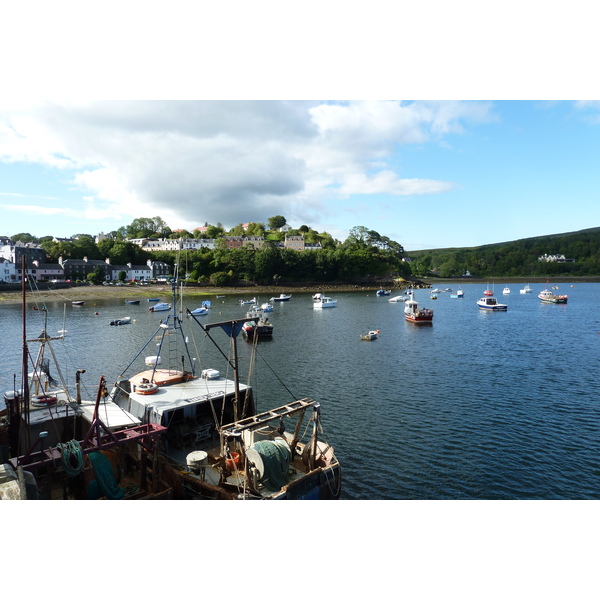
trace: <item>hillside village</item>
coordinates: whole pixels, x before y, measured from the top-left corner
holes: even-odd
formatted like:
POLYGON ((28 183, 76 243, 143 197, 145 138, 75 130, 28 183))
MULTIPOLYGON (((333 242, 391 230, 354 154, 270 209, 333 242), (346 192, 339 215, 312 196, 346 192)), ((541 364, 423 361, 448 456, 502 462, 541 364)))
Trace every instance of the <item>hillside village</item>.
POLYGON ((129 227, 107 235, 100 233, 94 237, 87 234, 64 239, 48 236, 38 239, 26 234, 0 238, 0 283, 19 283, 23 280, 22 263, 24 257, 27 277, 35 281, 100 283, 122 281, 142 282, 165 281, 172 275, 177 253, 184 252, 189 260, 189 280, 217 285, 233 285, 237 281, 253 282, 284 281, 362 281, 383 276, 446 277, 552 276, 561 274, 596 275, 600 272, 600 228, 471 248, 438 249, 405 252, 401 245, 363 226, 353 227, 347 240, 342 242, 304 226, 294 230, 284 221, 268 230, 261 224, 245 223, 226 233, 220 226, 206 226, 193 231, 149 230, 134 225, 161 222, 160 218, 138 219, 129 227))
MULTIPOLYGON (((121 280, 142 282, 166 280, 172 273, 172 267, 165 262, 148 259, 145 264, 111 264, 109 257, 103 260, 83 258, 79 259, 59 257, 57 264, 47 262, 46 252, 39 243, 14 241, 8 237, 0 237, 0 283, 18 283, 22 281, 22 261, 25 256, 26 275, 36 281, 66 282, 86 280, 99 266, 103 272, 103 279, 107 281, 116 281, 121 280)), ((214 250, 221 242, 227 250, 251 246, 258 251, 266 242, 265 237, 248 235, 232 236, 225 235, 217 239, 193 238, 186 237, 174 238, 135 238, 125 240, 139 246, 144 252, 162 252, 195 251, 203 249, 214 250)), ((283 242, 267 242, 274 247, 295 250, 300 252, 321 249, 321 243, 307 243, 304 235, 286 235, 292 228, 288 225, 284 225, 278 230, 286 234, 283 242)), ((103 232, 94 237, 96 245, 107 237, 103 232)), ((52 238, 55 243, 73 240, 62 238, 52 238)))

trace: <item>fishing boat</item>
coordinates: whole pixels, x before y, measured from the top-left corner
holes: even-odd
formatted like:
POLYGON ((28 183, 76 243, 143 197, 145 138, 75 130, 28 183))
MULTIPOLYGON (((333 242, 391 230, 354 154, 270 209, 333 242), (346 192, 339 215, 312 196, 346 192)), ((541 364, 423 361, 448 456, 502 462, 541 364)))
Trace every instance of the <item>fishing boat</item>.
POLYGON ((272 302, 281 302, 288 301, 291 299, 292 295, 287 295, 281 292, 280 296, 270 298, 271 303, 272 302))
POLYGON ((368 332, 360 335, 360 339, 364 341, 372 341, 376 340, 379 336, 380 332, 380 330, 372 330, 368 332))
POLYGON ((171 309, 171 305, 169 303, 161 302, 160 302, 149 308, 150 313, 151 312, 160 312, 167 311, 171 309))
POLYGON ((451 294, 450 298, 462 298, 464 297, 464 293, 462 289, 458 289, 456 292, 456 293, 451 294))
POLYGON ((272 312, 273 310, 273 306, 268 302, 264 303, 263 303, 260 305, 260 309, 263 313, 268 312, 272 312))
POLYGON ((566 304, 568 300, 568 295, 560 295, 554 294, 551 290, 546 288, 539 293, 538 297, 543 303, 558 304, 566 304))
POLYGON ((376 293, 377 296, 386 296, 391 295, 391 290, 378 289, 376 293))
POLYGON ((520 291, 520 294, 525 294, 532 293, 533 290, 532 289, 529 284, 528 282, 520 291))
POLYGON ((47 333, 47 310, 43 308, 44 326, 41 336, 32 340, 27 340, 25 315, 23 315, 23 359, 21 384, 3 394, 6 406, 0 413, 0 483, 0 499, 71 499, 174 498, 181 494, 182 484, 177 472, 163 460, 164 469, 155 462, 158 440, 167 429, 153 424, 143 425, 131 415, 108 400, 104 377, 99 380, 95 401, 81 399, 81 376, 86 370, 78 369, 75 374, 77 395, 71 395, 52 349, 52 338, 47 333), (28 345, 33 342, 41 344, 35 360, 30 355, 28 345), (58 380, 54 379, 50 371, 50 358, 54 361, 58 380))
POLYGON ((432 324, 433 316, 433 310, 424 308, 419 309, 417 301, 413 298, 406 301, 404 311, 406 321, 418 324, 432 324))
POLYGON ((126 367, 114 386, 109 398, 144 423, 152 423, 168 428, 162 453, 179 472, 184 482, 185 498, 252 499, 338 499, 341 491, 341 468, 332 448, 322 436, 321 409, 319 402, 308 398, 293 399, 279 407, 260 412, 256 411, 252 387, 240 381, 237 346, 237 339, 248 319, 237 319, 204 325, 192 314, 188 335, 184 335, 181 318, 172 310, 149 342, 158 340, 158 356, 153 358, 152 366, 132 375, 126 374, 133 366, 140 354, 126 367), (194 322, 202 334, 213 343, 233 373, 233 380, 225 378, 215 366, 196 372, 196 360, 191 359, 189 337, 194 335, 194 322), (157 384, 153 394, 140 394, 137 386, 147 382, 157 384), (216 339, 218 335, 224 336, 230 353, 226 354, 216 339), (162 354, 165 363, 176 357, 176 363, 162 366, 157 357, 162 354), (177 341, 181 349, 174 349, 177 341))
POLYGON ((331 308, 337 306, 337 302, 338 301, 319 293, 313 297, 313 308, 316 309, 331 308))
POLYGON ((507 305, 505 304, 498 303, 497 299, 493 297, 483 297, 477 301, 477 304, 480 309, 496 311, 507 311, 507 305))

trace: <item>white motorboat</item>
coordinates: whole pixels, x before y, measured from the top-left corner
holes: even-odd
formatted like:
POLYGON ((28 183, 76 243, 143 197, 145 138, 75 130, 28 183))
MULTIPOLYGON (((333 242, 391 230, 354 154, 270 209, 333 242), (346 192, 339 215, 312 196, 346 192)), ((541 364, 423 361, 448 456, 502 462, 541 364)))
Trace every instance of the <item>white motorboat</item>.
POLYGON ((156 312, 167 311, 171 309, 171 305, 168 303, 160 302, 149 308, 150 313, 151 312, 156 312))
POLYGON ((511 292, 510 293, 510 289, 509 287, 505 287, 503 290, 503 294, 506 295, 510 294, 511 292))
POLYGON ((333 299, 322 294, 316 294, 313 298, 313 309, 319 309, 333 307, 337 307, 337 300, 333 300, 333 299))
POLYGON ((477 301, 477 304, 480 309, 496 311, 507 311, 507 305, 498 303, 497 299, 494 297, 484 297, 477 301))
POLYGON ((112 325, 116 326, 128 324, 132 322, 132 318, 130 317, 122 317, 124 318, 114 320, 110 322, 111 327, 112 325))
POLYGON ((372 341, 378 338, 379 336, 380 330, 372 330, 367 333, 363 334, 360 335, 360 339, 366 341, 372 341))
POLYGON ((520 290, 520 293, 523 294, 532 293, 533 290, 532 289, 529 285, 530 284, 526 284, 524 288, 520 290))

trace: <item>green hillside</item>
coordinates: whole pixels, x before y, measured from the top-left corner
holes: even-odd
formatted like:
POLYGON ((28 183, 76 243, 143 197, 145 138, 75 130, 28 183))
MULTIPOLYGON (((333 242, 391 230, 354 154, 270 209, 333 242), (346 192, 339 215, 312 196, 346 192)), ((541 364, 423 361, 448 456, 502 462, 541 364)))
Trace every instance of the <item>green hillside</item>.
POLYGON ((438 249, 406 252, 406 257, 410 259, 411 270, 414 276, 421 277, 436 275, 443 277, 458 277, 468 271, 473 277, 542 277, 565 276, 600 276, 600 226, 574 232, 535 237, 474 247, 438 249), (541 256, 564 257, 564 260, 539 260, 541 256))

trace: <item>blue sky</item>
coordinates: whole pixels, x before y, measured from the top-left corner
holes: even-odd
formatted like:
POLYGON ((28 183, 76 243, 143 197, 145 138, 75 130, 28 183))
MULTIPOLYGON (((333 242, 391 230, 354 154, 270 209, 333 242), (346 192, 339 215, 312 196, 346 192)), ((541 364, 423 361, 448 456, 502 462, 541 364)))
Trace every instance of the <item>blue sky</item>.
POLYGON ((365 226, 401 243, 408 250, 485 244, 600 226, 600 170, 596 169, 600 147, 600 103, 569 101, 309 101, 74 101, 17 103, 0 107, 0 235, 28 232, 36 236, 108 232, 130 223, 134 218, 160 216, 174 229, 221 223, 228 228, 247 221, 267 222, 269 217, 280 213, 295 227, 305 224, 343 240, 353 226, 365 226))

